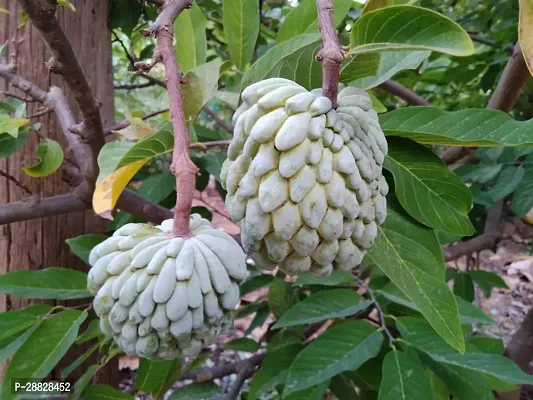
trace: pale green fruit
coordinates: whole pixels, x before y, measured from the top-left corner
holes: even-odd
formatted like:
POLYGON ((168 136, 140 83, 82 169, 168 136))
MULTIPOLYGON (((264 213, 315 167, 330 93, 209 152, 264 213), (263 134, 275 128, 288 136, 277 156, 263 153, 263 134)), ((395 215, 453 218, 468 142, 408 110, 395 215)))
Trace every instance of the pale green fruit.
POLYGON ((328 275, 334 270, 350 270, 358 266, 377 236, 378 228, 387 218, 386 198, 389 188, 382 174, 383 163, 388 150, 387 144, 369 95, 361 89, 340 85, 336 110, 328 98, 321 96, 321 89, 309 91, 288 79, 274 78, 255 83, 245 88, 241 95, 243 103, 234 115, 235 133, 221 172, 221 183, 227 191, 226 206, 232 219, 241 226, 241 236, 244 249, 261 268, 272 270, 276 265, 284 272, 292 275, 307 271, 322 276, 328 275))
POLYGON ((195 214, 190 219, 191 238, 171 238, 172 220, 168 220, 155 227, 144 224, 127 224, 115 232, 113 236, 95 247, 90 254, 91 269, 88 279, 88 290, 95 295, 94 308, 101 321, 100 326, 105 336, 113 336, 118 346, 128 354, 156 360, 193 356, 212 344, 220 334, 230 333, 233 321, 233 312, 239 300, 239 285, 247 276, 246 255, 232 237, 222 231, 214 229, 208 221, 195 214))

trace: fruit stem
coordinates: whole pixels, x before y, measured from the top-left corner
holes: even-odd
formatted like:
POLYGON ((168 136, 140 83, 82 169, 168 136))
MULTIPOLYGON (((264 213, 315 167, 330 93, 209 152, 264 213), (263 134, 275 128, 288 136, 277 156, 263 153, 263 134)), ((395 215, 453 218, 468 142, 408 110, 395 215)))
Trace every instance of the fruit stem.
POLYGON ((346 56, 346 52, 340 44, 334 20, 334 10, 332 0, 316 0, 319 27, 322 37, 322 47, 315 57, 316 61, 322 62, 322 94, 330 99, 335 108, 337 105, 338 86, 340 77, 340 69, 341 63, 346 56))
POLYGON ((169 97, 169 104, 170 116, 174 134, 174 145, 172 161, 170 171, 176 176, 176 183, 177 197, 174 212, 173 236, 189 237, 190 233, 190 217, 195 188, 196 177, 199 170, 189 157, 189 134, 184 113, 182 88, 183 79, 174 49, 173 40, 173 28, 174 20, 181 11, 192 6, 192 0, 175 0, 162 3, 158 19, 146 32, 156 37, 157 43, 154 60, 162 62, 165 68, 165 79, 169 97))

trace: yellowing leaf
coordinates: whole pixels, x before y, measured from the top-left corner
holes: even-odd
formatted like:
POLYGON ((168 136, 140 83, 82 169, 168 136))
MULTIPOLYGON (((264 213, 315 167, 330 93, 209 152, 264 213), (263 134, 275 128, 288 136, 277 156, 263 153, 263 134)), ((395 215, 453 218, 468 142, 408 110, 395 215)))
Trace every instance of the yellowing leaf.
POLYGON ((30 167, 23 167, 23 171, 27 174, 33 177, 43 177, 48 176, 55 172, 62 164, 64 157, 63 151, 59 143, 53 140, 47 139, 39 143, 36 152, 36 156, 39 161, 34 165, 30 167))
POLYGON ((520 44, 526 64, 531 74, 533 75, 533 37, 532 39, 533 31, 533 0, 519 0, 520 7, 519 28, 519 40, 520 44))
POLYGON ((130 119, 130 125, 126 128, 115 133, 124 138, 135 141, 139 140, 152 133, 152 129, 150 125, 140 118, 131 116, 130 119))
POLYGON ((0 133, 7 133, 11 136, 15 138, 17 137, 19 132, 19 128, 29 123, 29 120, 24 118, 12 118, 6 114, 0 114, 0 133))
POLYGON ((98 215, 111 220, 113 219, 111 213, 116 204, 118 198, 133 177, 148 160, 147 158, 146 158, 124 166, 118 169, 109 175, 99 183, 97 185, 93 195, 93 209, 98 215))
POLYGON ((57 2, 58 6, 62 6, 71 9, 74 13, 76 10, 74 6, 74 5, 67 0, 58 0, 57 2))
POLYGON ((4 13, 10 15, 12 15, 12 13, 8 10, 4 8, 0 8, 0 13, 4 13))

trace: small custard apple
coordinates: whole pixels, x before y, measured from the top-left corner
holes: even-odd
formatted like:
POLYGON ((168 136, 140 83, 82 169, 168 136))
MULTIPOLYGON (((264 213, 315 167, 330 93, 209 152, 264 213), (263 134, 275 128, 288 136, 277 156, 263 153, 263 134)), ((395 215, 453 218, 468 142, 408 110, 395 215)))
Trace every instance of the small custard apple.
POLYGON ((234 134, 221 173, 221 183, 227 192, 226 205, 232 219, 240 225, 242 243, 245 250, 260 268, 267 269, 278 267, 290 276, 309 271, 315 275, 328 276, 334 269, 347 271, 357 267, 376 238, 379 226, 386 218, 386 198, 389 188, 382 174, 382 167, 388 147, 369 95, 362 89, 340 86, 337 101, 338 107, 333 109, 331 101, 322 95, 320 89, 309 91, 288 79, 272 78, 247 86, 241 95, 243 102, 233 116, 234 134))
POLYGON ((229 333, 233 324, 233 312, 239 300, 239 283, 247 276, 246 256, 236 241, 229 235, 212 227, 209 221, 194 213, 190 220, 191 238, 171 237, 173 221, 168 219, 156 227, 145 224, 126 224, 115 232, 113 236, 94 247, 90 254, 89 261, 91 268, 88 275, 88 290, 95 295, 93 307, 100 320, 100 329, 108 336, 112 336, 119 347, 128 354, 151 359, 172 359, 196 355, 204 348, 211 345, 219 335, 229 333))

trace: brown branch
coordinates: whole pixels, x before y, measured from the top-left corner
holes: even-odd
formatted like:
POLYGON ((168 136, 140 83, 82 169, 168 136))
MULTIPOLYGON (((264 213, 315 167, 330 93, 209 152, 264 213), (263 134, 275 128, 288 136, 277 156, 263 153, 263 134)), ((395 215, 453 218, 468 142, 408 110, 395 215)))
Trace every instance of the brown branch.
POLYGON ((180 378, 180 380, 192 380, 198 382, 204 382, 214 380, 236 373, 241 370, 246 365, 254 365, 252 366, 260 365, 266 356, 266 352, 259 352, 247 359, 233 363, 224 364, 214 367, 206 367, 184 372, 180 378))
POLYGON ((499 225, 501 218, 503 206, 503 201, 500 201, 488 214, 485 223, 484 233, 481 235, 467 241, 457 243, 444 249, 444 253, 445 261, 450 261, 458 259, 462 256, 474 253, 486 249, 493 248, 502 237, 502 233, 500 232, 499 225))
POLYGON ((209 116, 225 131, 231 134, 233 134, 233 127, 225 122, 224 120, 219 117, 216 113, 206 106, 207 107, 203 107, 202 111, 206 113, 209 116))
POLYGON ((223 400, 234 400, 238 398, 239 393, 247 379, 253 376, 256 370, 256 364, 246 360, 248 362, 241 364, 237 370, 237 376, 235 381, 228 392, 223 398, 223 400))
MULTIPOLYGON (((113 133, 114 131, 118 131, 127 128, 132 123, 128 120, 124 120, 110 127, 106 127, 104 131, 105 135, 109 135, 113 133)), ((142 120, 147 120, 154 117, 169 111, 169 109, 161 109, 163 110, 159 110, 149 113, 142 117, 142 120)))
MULTIPOLYGON (((20 201, 4 204, 0 204, 0 225, 16 222, 30 220, 48 216, 52 216, 72 212, 88 210, 92 208, 91 204, 81 200, 72 194, 65 194, 40 199, 35 197, 20 201)), ((149 201, 133 191, 126 189, 122 193, 117 202, 117 208, 125 211, 135 216, 157 224, 166 219, 172 218, 172 212, 167 209, 149 201)))
POLYGON ((176 205, 174 213, 174 221, 173 236, 189 236, 189 225, 191 209, 194 195, 196 176, 199 170, 189 157, 189 137, 183 109, 183 97, 180 84, 182 77, 173 46, 173 24, 176 17, 185 9, 192 7, 192 0, 168 0, 161 6, 159 15, 155 22, 142 33, 151 35, 156 38, 156 49, 153 60, 161 60, 165 67, 166 84, 169 96, 170 115, 174 133, 174 147, 171 170, 176 177, 176 187, 179 188, 177 195, 176 205))
POLYGON ((330 99, 334 107, 336 107, 341 62, 345 59, 346 54, 339 42, 338 36, 333 16, 333 7, 332 0, 316 0, 316 4, 318 16, 319 29, 322 36, 322 46, 316 56, 316 60, 322 63, 322 94, 330 99))
POLYGON ((0 176, 1 176, 12 182, 17 186, 22 189, 27 193, 30 195, 32 195, 33 194, 29 188, 16 179, 16 178, 9 174, 1 170, 0 171, 0 176))
POLYGON ((396 96, 407 102, 409 105, 416 106, 431 106, 431 104, 425 99, 406 87, 395 81, 391 80, 388 80, 379 85, 379 87, 396 96))
POLYGON ((151 82, 144 82, 146 83, 130 84, 116 85, 115 84, 114 89, 119 90, 129 90, 140 89, 155 86, 158 84, 151 82))
MULTIPOLYGON (((96 99, 68 39, 60 26, 55 14, 55 5, 46 0, 19 0, 20 4, 34 26, 40 33, 47 45, 53 56, 54 72, 60 72, 68 87, 73 94, 82 116, 80 135, 83 141, 76 141, 89 149, 91 153, 86 153, 81 158, 76 155, 80 167, 80 171, 84 178, 87 187, 84 191, 87 198, 91 193, 98 174, 97 155, 104 142, 103 128, 99 110, 100 104, 96 99)), ((71 147, 76 140, 66 135, 71 147)), ((73 119, 69 119, 68 123, 74 123, 73 119)), ((55 99, 50 99, 53 103, 55 99)))
POLYGON ((6 97, 9 97, 17 99, 21 101, 29 103, 35 102, 37 101, 29 97, 27 97, 19 96, 15 94, 3 91, 0 91, 0 95, 1 94, 6 97))

